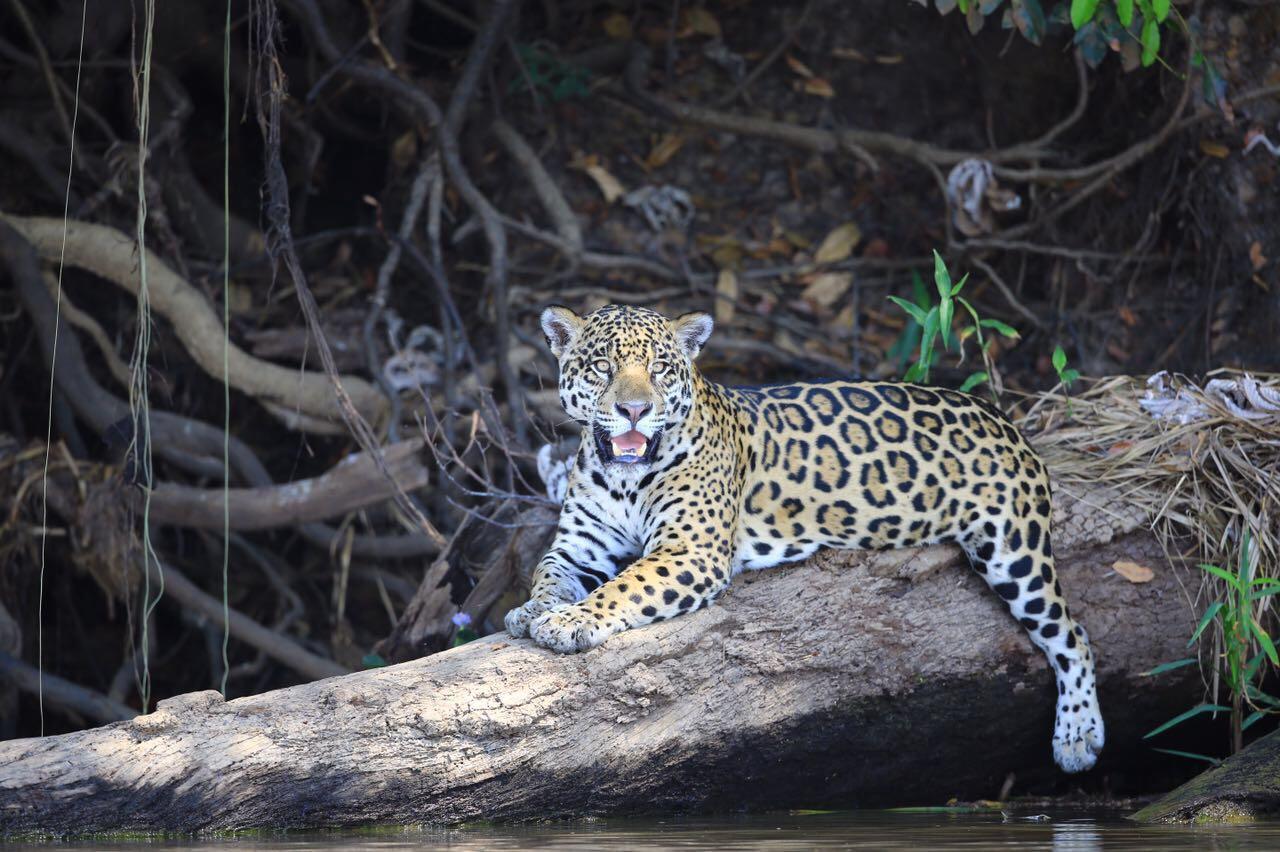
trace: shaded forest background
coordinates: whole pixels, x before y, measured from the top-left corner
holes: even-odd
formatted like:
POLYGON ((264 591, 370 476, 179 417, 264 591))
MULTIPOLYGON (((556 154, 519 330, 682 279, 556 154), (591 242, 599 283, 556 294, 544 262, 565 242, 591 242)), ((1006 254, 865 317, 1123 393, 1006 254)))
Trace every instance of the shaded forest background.
MULTIPOLYGON (((907 2, 508 2, 263 0, 231 3, 229 61, 224 62, 224 5, 159 2, 149 27, 146 3, 10 0, 0 21, 0 413, 0 482, 10 496, 0 535, 0 737, 76 730, 186 691, 222 687, 235 696, 433 652, 500 627, 502 613, 520 600, 556 515, 542 478, 572 447, 535 317, 553 301, 584 311, 611 301, 714 313, 719 327, 700 364, 715 379, 748 384, 813 376, 900 376, 914 344, 910 320, 887 296, 914 299, 940 251, 981 313, 1018 329, 988 352, 1004 405, 1059 381, 1050 356, 1058 345, 1084 375, 1204 372, 1221 366, 1280 371, 1280 206, 1274 138, 1280 138, 1280 6, 1263 2, 1177 4, 1194 37, 1166 38, 1161 63, 1142 69, 1122 38, 1089 56, 1060 22, 1036 45, 993 17, 974 35, 962 16, 907 2), (224 448, 223 312, 231 345, 229 441, 224 448), (223 451, 231 469, 230 549, 223 552, 223 451), (224 662, 223 565, 231 634, 224 662), (341 376, 346 398, 336 406, 327 372, 341 376), (140 206, 145 207, 145 255, 136 244, 140 206), (149 316, 138 305, 145 256, 149 316), (49 393, 57 314, 56 382, 49 393)), ((931 378, 956 387, 984 360, 970 340, 963 361, 949 352, 931 378)))

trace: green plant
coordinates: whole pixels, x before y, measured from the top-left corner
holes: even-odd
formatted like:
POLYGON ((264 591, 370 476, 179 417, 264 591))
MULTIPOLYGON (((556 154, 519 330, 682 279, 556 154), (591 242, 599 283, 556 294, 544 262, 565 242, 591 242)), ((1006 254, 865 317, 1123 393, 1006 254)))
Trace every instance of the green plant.
POLYGON ((975 34, 983 28, 986 19, 999 12, 1002 29, 1016 29, 1028 41, 1039 46, 1048 34, 1069 28, 1074 32, 1073 41, 1090 67, 1097 67, 1113 50, 1124 54, 1127 47, 1126 67, 1147 67, 1158 61, 1164 64, 1159 55, 1164 35, 1173 30, 1192 35, 1190 27, 1168 0, 1061 0, 1051 5, 1047 13, 1041 0, 933 0, 939 13, 945 15, 958 8, 965 17, 969 30, 975 34))
MULTIPOLYGON (((1144 738, 1152 738, 1189 719, 1205 713, 1230 713, 1231 752, 1235 753, 1242 749, 1244 732, 1269 712, 1280 711, 1280 699, 1265 693, 1261 686, 1264 673, 1263 662, 1268 661, 1274 666, 1280 665, 1274 641, 1261 622, 1258 611, 1264 598, 1280 593, 1280 579, 1254 576, 1252 554, 1256 552, 1247 528, 1242 536, 1241 548, 1235 572, 1206 562, 1198 567, 1222 582, 1225 594, 1206 608, 1187 644, 1194 645, 1212 624, 1217 626, 1216 639, 1221 652, 1215 655, 1215 666, 1230 697, 1230 705, 1202 703, 1172 718, 1146 734, 1144 738), (1252 711, 1245 716, 1246 706, 1252 711)), ((1144 675, 1151 676, 1197 663, 1197 658, 1189 657, 1155 667, 1144 675)), ((1218 763, 1216 758, 1184 751, 1156 749, 1168 753, 1218 763)))
POLYGON ((539 92, 545 92, 554 103, 588 95, 591 75, 586 69, 566 63, 536 46, 523 43, 515 49, 524 73, 513 79, 508 90, 513 93, 527 90, 537 98, 539 92))
POLYGON ((940 356, 937 342, 940 337, 943 350, 949 350, 957 304, 964 308, 974 323, 963 327, 955 334, 961 362, 964 354, 963 343, 970 336, 976 337, 986 369, 972 373, 960 387, 967 392, 983 382, 989 382, 993 369, 988 342, 983 335, 983 329, 990 329, 1012 339, 1020 337, 1016 330, 999 320, 981 318, 970 302, 959 295, 968 279, 967 274, 954 283, 942 257, 934 250, 934 279, 939 301, 934 303, 918 274, 913 272, 914 302, 894 296, 888 298, 907 312, 911 320, 889 354, 904 363, 918 344, 919 356, 903 376, 904 381, 926 383, 940 356))
POLYGON ((1080 372, 1075 369, 1067 367, 1067 357, 1061 345, 1056 346, 1051 358, 1053 367, 1065 389, 1070 389, 1071 385, 1080 378, 1080 372))

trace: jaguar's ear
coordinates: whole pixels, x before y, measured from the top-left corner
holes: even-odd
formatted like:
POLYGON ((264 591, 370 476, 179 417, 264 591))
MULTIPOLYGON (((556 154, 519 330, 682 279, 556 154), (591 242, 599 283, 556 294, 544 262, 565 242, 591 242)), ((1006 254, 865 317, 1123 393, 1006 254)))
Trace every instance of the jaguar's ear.
POLYGON ((556 358, 560 358, 576 338, 584 323, 583 319, 568 308, 558 305, 554 305, 545 309, 541 315, 541 326, 549 346, 556 358))
POLYGON ((682 315, 672 322, 674 333, 676 338, 691 360, 696 358, 712 332, 714 323, 711 315, 704 312, 691 312, 682 315))

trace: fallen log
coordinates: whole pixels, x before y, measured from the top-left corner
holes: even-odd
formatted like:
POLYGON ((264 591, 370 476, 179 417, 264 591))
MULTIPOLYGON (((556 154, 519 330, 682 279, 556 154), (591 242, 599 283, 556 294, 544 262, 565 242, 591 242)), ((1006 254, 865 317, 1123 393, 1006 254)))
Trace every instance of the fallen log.
MULTIPOLYGON (((227 702, 211 691, 164 700, 153 714, 79 733, 0 744, 0 830, 63 832, 226 829, 539 818, 592 814, 926 802, 995 796, 1009 771, 1023 779, 1050 776, 1054 680, 1041 655, 953 547, 879 552, 822 553, 802 565, 741 577, 714 607, 658 625, 618 635, 595 651, 565 657, 499 634, 432 657, 227 702)), ((1183 670, 1148 679, 1138 673, 1178 656, 1195 619, 1161 547, 1123 502, 1089 494, 1079 502, 1060 498, 1056 551, 1066 597, 1095 642, 1108 741, 1100 766, 1120 766, 1152 724, 1185 704, 1198 682, 1183 670), (1110 569, 1121 558, 1155 568, 1151 582, 1133 584, 1110 569)))
POLYGON ((1218 766, 1204 772, 1134 814, 1133 819, 1142 822, 1179 823, 1236 822, 1275 817, 1280 811, 1280 730, 1259 739, 1218 766))

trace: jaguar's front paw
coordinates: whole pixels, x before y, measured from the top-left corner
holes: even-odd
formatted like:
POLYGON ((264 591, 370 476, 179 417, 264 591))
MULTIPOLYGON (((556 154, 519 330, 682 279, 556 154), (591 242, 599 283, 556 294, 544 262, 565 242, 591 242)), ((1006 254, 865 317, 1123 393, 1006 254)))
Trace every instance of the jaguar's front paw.
POLYGON ((1056 724, 1053 745, 1054 759, 1064 771, 1072 773, 1086 771, 1095 765, 1105 743, 1105 728, 1101 717, 1096 710, 1096 696, 1090 703, 1090 710, 1076 704, 1077 709, 1060 714, 1056 724))
POLYGON ((509 610, 504 619, 505 626, 511 637, 522 638, 529 635, 529 627, 531 622, 553 607, 563 604, 559 601, 540 599, 531 599, 522 605, 509 610))
POLYGON ((590 649, 600 644, 618 630, 606 627, 604 621, 579 604, 573 604, 553 608, 536 617, 529 626, 529 635, 537 644, 562 653, 570 653, 590 649))

